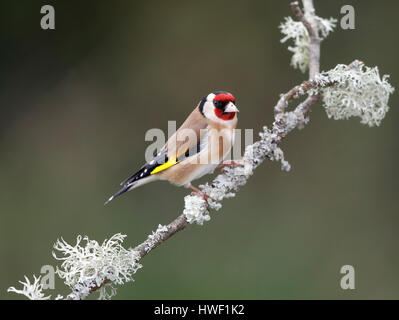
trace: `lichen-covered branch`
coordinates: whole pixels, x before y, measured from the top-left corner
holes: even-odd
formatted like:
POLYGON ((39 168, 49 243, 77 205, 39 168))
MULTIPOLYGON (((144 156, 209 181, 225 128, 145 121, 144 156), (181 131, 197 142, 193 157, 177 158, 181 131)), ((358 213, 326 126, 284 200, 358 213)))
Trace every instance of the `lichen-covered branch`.
MULTIPOLYGON (((282 42, 292 39, 295 46, 287 48, 293 53, 291 64, 302 71, 309 69, 309 79, 282 95, 274 108, 274 121, 270 128, 266 127, 259 133, 260 139, 251 145, 247 146, 242 160, 243 166, 231 168, 227 167, 210 183, 199 187, 213 199, 207 204, 201 196, 189 195, 184 198, 185 204, 183 213, 165 227, 161 225, 143 242, 134 248, 126 250, 121 246, 125 236, 118 234, 100 245, 95 241, 85 238, 86 246, 80 246, 81 237, 74 247, 61 240, 56 243, 55 248, 65 256, 56 258, 63 260, 61 268, 57 270, 58 274, 72 290, 66 299, 84 299, 89 294, 99 290, 101 298, 108 298, 115 294, 112 284, 121 284, 133 280, 132 276, 141 266, 138 262, 155 248, 181 230, 194 223, 201 225, 210 219, 209 210, 219 210, 222 206, 221 202, 226 198, 234 197, 239 188, 244 185, 257 167, 266 159, 280 161, 282 170, 289 171, 290 167, 279 144, 295 128, 301 129, 309 120, 309 111, 321 99, 329 117, 336 119, 345 119, 352 116, 359 116, 364 124, 379 125, 388 110, 388 99, 393 90, 388 81, 388 76, 380 77, 377 67, 369 68, 357 60, 348 65, 340 65, 329 71, 320 73, 320 42, 328 36, 335 26, 335 19, 326 20, 316 15, 312 0, 303 0, 304 14, 300 8, 298 2, 291 3, 291 7, 298 21, 288 18, 279 26, 284 36, 282 42), (298 98, 306 98, 289 112, 289 104, 298 98), (110 292, 106 290, 110 287, 110 292)), ((41 294, 41 288, 36 278, 32 287, 27 279, 22 290, 11 289, 11 291, 24 294, 29 298, 48 298, 41 294)))
MULTIPOLYGON (((296 14, 298 18, 302 21, 306 28, 309 34, 310 39, 309 46, 309 57, 310 61, 309 66, 309 78, 312 79, 319 73, 320 69, 320 43, 322 38, 319 37, 319 29, 323 29, 322 19, 318 19, 315 13, 315 10, 313 4, 313 0, 304 0, 303 3, 305 14, 304 16, 300 14, 301 10, 297 4, 290 4, 293 8, 297 7, 296 14)), ((330 20, 331 29, 325 27, 326 37, 335 25, 335 21, 333 19, 332 24, 330 20)))
POLYGON ((299 21, 295 21, 290 17, 286 17, 284 22, 279 26, 282 33, 286 36, 280 41, 283 43, 291 39, 294 41, 294 46, 289 46, 287 49, 293 53, 291 64, 294 68, 298 68, 303 72, 309 69, 309 78, 311 79, 319 72, 320 66, 320 42, 328 36, 333 30, 336 25, 337 20, 333 18, 327 19, 316 16, 312 0, 303 0, 304 14, 300 8, 298 2, 291 2, 291 9, 297 17, 299 21))

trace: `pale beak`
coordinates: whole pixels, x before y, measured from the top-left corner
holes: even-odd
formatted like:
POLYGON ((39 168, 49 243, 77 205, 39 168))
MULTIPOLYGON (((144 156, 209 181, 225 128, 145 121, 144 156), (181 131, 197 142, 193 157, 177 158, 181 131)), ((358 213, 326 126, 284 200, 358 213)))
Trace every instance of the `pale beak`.
POLYGON ((224 111, 226 113, 230 113, 239 112, 238 108, 236 107, 234 103, 230 102, 229 102, 225 108, 224 111))

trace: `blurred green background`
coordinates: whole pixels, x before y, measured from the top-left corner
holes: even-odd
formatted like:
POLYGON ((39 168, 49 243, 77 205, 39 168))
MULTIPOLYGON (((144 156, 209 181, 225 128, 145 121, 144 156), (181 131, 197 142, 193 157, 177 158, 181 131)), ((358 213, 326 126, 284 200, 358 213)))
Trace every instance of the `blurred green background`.
MULTIPOLYGON (((128 235, 125 246, 136 246, 160 223, 167 224, 181 212, 187 190, 162 182, 144 186, 103 207, 103 202, 120 187, 118 183, 143 164, 145 150, 149 143, 144 141, 144 133, 151 128, 167 129, 167 120, 176 120, 180 124, 203 96, 216 89, 234 92, 240 108, 239 128, 252 128, 257 132, 273 119, 273 107, 280 93, 286 91, 306 77, 289 66, 291 55, 280 41, 279 23, 290 14, 289 1, 66 1, 2 0, 0 6, 0 109, 0 299, 22 298, 5 290, 26 275, 39 274, 42 265, 56 263, 51 255, 52 245, 60 236, 74 244, 79 233, 100 241, 118 232, 128 235), (40 7, 45 4, 53 4, 56 12, 56 31, 43 31, 40 27, 40 7)), ((396 91, 390 101, 391 110, 379 128, 368 128, 355 119, 344 121, 329 120, 320 105, 313 110, 310 123, 304 130, 291 133, 282 146, 292 166, 292 172, 284 173, 276 162, 265 162, 235 198, 224 202, 222 210, 212 214, 212 220, 202 227, 194 225, 175 236, 142 260, 143 268, 135 276, 136 281, 119 288, 117 299, 308 299, 399 298, 399 265, 398 142, 398 99, 396 91), (356 273, 356 290, 340 289, 340 267, 347 264, 354 265, 356 273)), ((341 17, 340 7, 350 3, 356 8, 356 30, 337 29, 322 45, 322 69, 327 70, 339 63, 348 63, 358 58, 370 66, 379 65, 381 74, 390 73, 392 86, 399 87, 398 0, 328 1, 315 0, 316 12, 323 17, 341 17)), ((59 280, 53 295, 68 291, 59 280)))

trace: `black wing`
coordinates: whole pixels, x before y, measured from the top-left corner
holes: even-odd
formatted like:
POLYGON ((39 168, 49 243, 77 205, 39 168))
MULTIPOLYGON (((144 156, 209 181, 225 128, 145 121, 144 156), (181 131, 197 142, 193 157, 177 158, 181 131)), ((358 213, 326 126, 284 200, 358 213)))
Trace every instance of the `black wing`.
POLYGON ((126 186, 131 184, 136 181, 149 176, 153 170, 154 170, 159 166, 165 163, 169 160, 164 147, 149 163, 147 163, 143 166, 135 173, 121 183, 121 185, 122 185, 126 186))

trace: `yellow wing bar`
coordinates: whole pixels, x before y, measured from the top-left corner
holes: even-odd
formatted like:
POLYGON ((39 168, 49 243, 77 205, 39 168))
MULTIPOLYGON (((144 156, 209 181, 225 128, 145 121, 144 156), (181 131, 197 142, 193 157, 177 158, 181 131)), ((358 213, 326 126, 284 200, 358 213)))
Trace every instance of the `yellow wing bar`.
POLYGON ((156 167, 150 174, 154 174, 167 169, 168 168, 178 163, 179 162, 175 160, 177 159, 169 159, 167 162, 161 165, 156 167))

